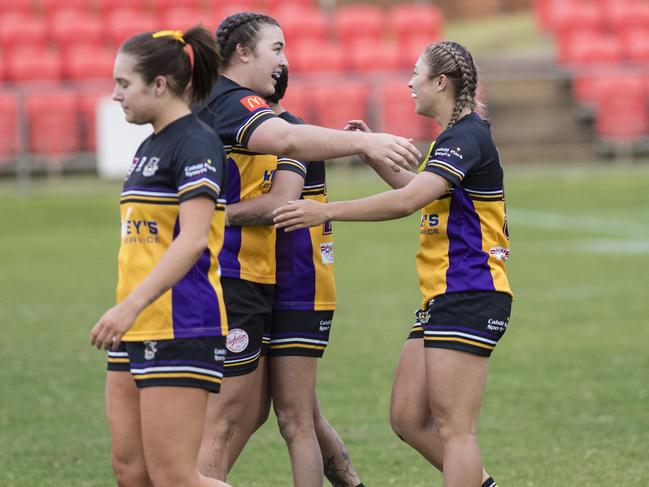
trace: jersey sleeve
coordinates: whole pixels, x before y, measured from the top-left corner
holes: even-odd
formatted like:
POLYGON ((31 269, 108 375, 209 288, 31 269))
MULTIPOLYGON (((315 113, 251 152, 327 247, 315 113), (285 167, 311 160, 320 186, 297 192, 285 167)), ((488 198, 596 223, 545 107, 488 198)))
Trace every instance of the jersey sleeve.
POLYGON ((435 142, 432 147, 427 161, 422 171, 428 171, 436 174, 444 178, 456 186, 460 185, 465 176, 480 162, 481 158, 480 150, 476 140, 464 131, 451 129, 442 133, 435 142))
POLYGON ((246 147, 251 136, 259 125, 265 121, 276 116, 262 97, 251 90, 243 88, 227 92, 224 107, 227 112, 218 117, 224 122, 219 131, 225 130, 232 136, 231 139, 241 146, 246 147))
MULTIPOLYGON (((309 161, 300 161, 286 157, 278 157, 277 171, 281 170, 294 172, 305 178, 308 169, 309 161)), ((278 116, 289 123, 298 125, 306 123, 303 120, 287 111, 285 111, 278 115, 278 116)))
POLYGON ((198 196, 206 196, 212 199, 216 203, 224 203, 220 197, 225 181, 225 163, 226 157, 223 147, 216 134, 205 131, 188 134, 183 138, 177 150, 176 161, 175 182, 180 203, 198 196))

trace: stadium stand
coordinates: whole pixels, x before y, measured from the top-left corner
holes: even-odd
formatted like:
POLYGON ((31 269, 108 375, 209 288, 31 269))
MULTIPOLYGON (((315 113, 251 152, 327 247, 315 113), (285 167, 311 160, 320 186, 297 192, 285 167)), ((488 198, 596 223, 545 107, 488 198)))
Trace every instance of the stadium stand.
POLYGON ((344 44, 350 45, 360 40, 366 43, 379 42, 383 41, 385 23, 384 12, 380 7, 374 5, 364 4, 357 5, 349 5, 338 8, 334 14, 334 19, 335 31, 338 38, 344 44))
POLYGON ((46 94, 29 94, 26 101, 29 126, 29 149, 32 153, 43 156, 52 161, 56 161, 56 156, 77 152, 81 149, 78 122, 78 114, 77 97, 75 93, 60 91, 53 91, 46 94))
POLYGON ((2 142, 0 145, 0 165, 4 165, 12 158, 18 154, 20 147, 18 125, 18 100, 15 93, 7 92, 0 92, 0 139, 2 142))

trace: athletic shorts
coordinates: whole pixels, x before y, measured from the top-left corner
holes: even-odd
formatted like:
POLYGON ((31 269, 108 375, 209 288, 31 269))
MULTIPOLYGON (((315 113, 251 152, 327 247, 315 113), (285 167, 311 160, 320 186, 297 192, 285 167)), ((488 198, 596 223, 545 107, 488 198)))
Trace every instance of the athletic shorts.
POLYGON ((467 352, 486 357, 490 356, 497 343, 506 331, 509 322, 512 298, 508 294, 499 292, 462 292, 439 295, 430 301, 428 309, 415 312, 416 321, 411 330, 408 339, 415 339, 424 338, 424 346, 428 348, 441 348, 452 349, 467 352))
POLYGON ((131 342, 122 342, 116 351, 108 351, 107 370, 118 372, 131 372, 138 388, 151 387, 187 387, 203 389, 218 394, 222 380, 225 356, 225 336, 131 342))
POLYGON ((334 310, 315 311, 311 310, 273 310, 270 343, 268 352, 270 356, 303 356, 321 358, 328 343, 334 310))
POLYGON ((245 375, 256 370, 261 355, 266 354, 270 338, 274 285, 256 283, 239 279, 222 277, 221 281, 228 320, 229 330, 226 343, 227 352, 224 367, 224 373, 225 377, 245 375))

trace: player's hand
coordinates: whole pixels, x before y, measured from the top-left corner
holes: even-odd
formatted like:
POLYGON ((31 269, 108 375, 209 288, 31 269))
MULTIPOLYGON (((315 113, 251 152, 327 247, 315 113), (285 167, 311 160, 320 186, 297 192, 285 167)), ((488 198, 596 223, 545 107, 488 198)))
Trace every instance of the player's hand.
POLYGON ((359 131, 369 133, 373 132, 371 130, 363 120, 349 120, 343 130, 348 131, 359 131))
POLYGON ((94 346, 98 349, 109 349, 116 350, 119 346, 123 336, 133 324, 138 314, 136 310, 124 301, 108 310, 99 320, 92 329, 90 336, 90 344, 94 346))
POLYGON ((368 139, 363 151, 363 154, 371 164, 386 164, 396 172, 400 172, 401 168, 409 169, 418 167, 421 156, 420 152, 412 143, 412 139, 381 133, 371 133, 366 134, 368 139))
POLYGON ((295 201, 290 201, 285 205, 278 208, 273 212, 274 222, 277 228, 283 229, 288 232, 304 228, 312 227, 322 224, 328 220, 326 209, 326 205, 312 200, 299 200, 295 201))

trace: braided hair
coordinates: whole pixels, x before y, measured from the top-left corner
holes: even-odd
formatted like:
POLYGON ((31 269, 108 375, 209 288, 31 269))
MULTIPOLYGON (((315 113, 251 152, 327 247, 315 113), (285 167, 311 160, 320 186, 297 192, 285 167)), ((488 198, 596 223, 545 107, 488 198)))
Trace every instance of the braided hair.
POLYGON ((216 31, 216 38, 219 48, 220 64, 223 68, 228 66, 235 51, 238 43, 249 47, 254 50, 257 43, 257 36, 262 26, 267 24, 272 25, 279 26, 279 24, 274 18, 264 14, 249 12, 242 12, 228 16, 221 22, 216 31))
POLYGON ((449 41, 442 41, 428 46, 424 52, 424 58, 428 64, 429 70, 429 78, 434 78, 442 74, 446 75, 452 83, 455 90, 455 106, 447 128, 454 126, 463 110, 468 107, 473 111, 477 109, 483 111, 485 107, 475 99, 478 83, 478 75, 476 66, 472 57, 468 50, 457 42, 449 41))

